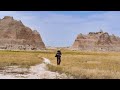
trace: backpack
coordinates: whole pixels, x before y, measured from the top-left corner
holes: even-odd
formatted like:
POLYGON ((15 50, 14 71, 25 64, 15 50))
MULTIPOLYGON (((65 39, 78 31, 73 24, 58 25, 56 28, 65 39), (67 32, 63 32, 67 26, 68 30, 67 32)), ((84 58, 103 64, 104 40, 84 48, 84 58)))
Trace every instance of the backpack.
POLYGON ((57 56, 61 57, 61 51, 58 50, 55 56, 55 57, 59 57, 57 56))

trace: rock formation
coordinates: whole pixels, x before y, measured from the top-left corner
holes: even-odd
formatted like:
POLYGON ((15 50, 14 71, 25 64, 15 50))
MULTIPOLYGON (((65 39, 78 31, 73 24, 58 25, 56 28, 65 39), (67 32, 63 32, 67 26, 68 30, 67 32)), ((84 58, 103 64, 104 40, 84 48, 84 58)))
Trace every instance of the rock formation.
POLYGON ((89 50, 92 51, 90 50, 95 51, 120 51, 120 37, 113 35, 109 35, 109 33, 105 32, 104 33, 101 29, 100 32, 88 32, 90 33, 86 35, 80 34, 78 35, 73 44, 71 48, 73 49, 82 50, 89 50))
POLYGON ((45 47, 45 46, 44 42, 43 42, 41 37, 39 33, 35 30, 34 31, 24 25, 23 24, 21 21, 14 20, 14 18, 10 16, 6 16, 2 19, 0 19, 0 49, 15 50, 33 50, 44 49, 45 47))

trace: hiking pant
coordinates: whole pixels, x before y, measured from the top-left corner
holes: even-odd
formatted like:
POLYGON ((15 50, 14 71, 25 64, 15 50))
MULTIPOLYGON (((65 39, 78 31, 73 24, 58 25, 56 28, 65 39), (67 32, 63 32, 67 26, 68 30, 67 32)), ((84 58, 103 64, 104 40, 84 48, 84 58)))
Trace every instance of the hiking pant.
POLYGON ((61 58, 59 57, 57 57, 57 65, 60 65, 61 61, 61 58))

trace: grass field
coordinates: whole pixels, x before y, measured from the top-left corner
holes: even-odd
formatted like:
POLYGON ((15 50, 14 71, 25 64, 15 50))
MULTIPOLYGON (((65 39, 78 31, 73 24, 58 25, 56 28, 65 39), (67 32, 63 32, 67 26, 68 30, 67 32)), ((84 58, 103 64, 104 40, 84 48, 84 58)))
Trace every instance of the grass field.
POLYGON ((92 79, 120 79, 120 52, 85 52, 75 51, 65 50, 61 50, 62 52, 62 61, 60 66, 57 66, 56 64, 56 60, 55 56, 56 50, 48 50, 46 51, 0 51, 0 67, 2 67, 10 65, 19 65, 22 67, 28 67, 32 65, 37 65, 35 64, 41 63, 42 59, 41 57, 44 57, 50 59, 52 64, 55 64, 53 65, 48 65, 49 69, 52 71, 57 71, 61 73, 63 72, 67 74, 73 75, 75 78, 92 79))
POLYGON ((62 57, 62 61, 60 66, 57 66, 56 63, 55 52, 51 53, 53 52, 46 54, 47 53, 42 53, 41 55, 45 56, 45 57, 50 59, 53 64, 55 64, 54 66, 48 65, 49 69, 53 71, 65 72, 66 74, 70 74, 77 78, 92 79, 107 79, 111 78, 109 79, 119 78, 120 80, 120 53, 116 52, 88 52, 72 51, 67 51, 63 50, 62 53, 63 53, 62 57))
POLYGON ((21 67, 25 67, 28 68, 33 65, 35 65, 42 62, 42 58, 38 57, 39 53, 28 52, 24 51, 0 51, 0 69, 1 69, 6 66, 10 66, 17 65, 21 67))

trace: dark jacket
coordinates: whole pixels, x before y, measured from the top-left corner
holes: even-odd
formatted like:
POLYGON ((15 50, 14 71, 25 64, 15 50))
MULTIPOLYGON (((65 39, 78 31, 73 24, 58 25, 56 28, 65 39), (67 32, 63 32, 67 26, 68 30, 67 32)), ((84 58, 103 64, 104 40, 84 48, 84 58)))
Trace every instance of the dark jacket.
POLYGON ((58 50, 55 56, 56 57, 61 57, 62 54, 61 51, 58 50))

